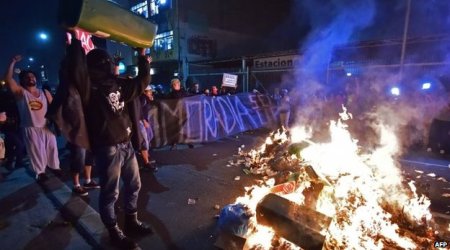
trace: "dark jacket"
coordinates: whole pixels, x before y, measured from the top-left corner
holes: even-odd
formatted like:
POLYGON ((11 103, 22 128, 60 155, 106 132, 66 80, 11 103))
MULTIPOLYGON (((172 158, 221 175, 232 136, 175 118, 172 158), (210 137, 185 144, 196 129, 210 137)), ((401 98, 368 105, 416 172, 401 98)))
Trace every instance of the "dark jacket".
POLYGON ((9 89, 4 89, 0 90, 0 112, 5 112, 7 116, 7 118, 5 122, 4 123, 0 123, 0 127, 1 131, 16 132, 20 131, 19 130, 20 119, 16 103, 16 100, 14 96, 9 89))
POLYGON ((144 139, 141 133, 140 134, 139 122, 142 118, 141 107, 141 102, 139 97, 134 99, 134 100, 127 104, 132 125, 131 141, 134 149, 137 150, 141 150, 141 145, 143 144, 144 140, 144 139))
POLYGON ((50 105, 46 115, 47 118, 55 122, 62 135, 71 143, 86 149, 90 148, 88 132, 86 126, 83 103, 87 103, 89 96, 89 79, 87 75, 86 62, 84 51, 81 55, 78 50, 82 49, 80 40, 72 39, 71 45, 67 47, 66 54, 61 64, 59 72, 60 83, 52 103, 50 105))
MULTIPOLYGON (((120 78, 112 76, 102 79, 96 79, 96 81, 91 83, 91 96, 85 111, 88 130, 90 137, 90 142, 93 152, 97 147, 110 146, 129 141, 132 133, 139 133, 136 127, 136 120, 134 114, 130 117, 130 106, 136 106, 134 102, 144 90, 150 81, 150 65, 144 57, 139 57, 138 64, 139 73, 137 77, 132 79, 120 78)), ((136 111, 131 110, 132 114, 136 111)))

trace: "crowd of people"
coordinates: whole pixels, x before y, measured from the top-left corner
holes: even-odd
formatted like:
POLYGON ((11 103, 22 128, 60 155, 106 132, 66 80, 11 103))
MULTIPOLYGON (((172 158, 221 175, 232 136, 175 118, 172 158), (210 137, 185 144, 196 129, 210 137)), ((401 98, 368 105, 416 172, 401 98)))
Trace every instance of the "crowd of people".
POLYGON ((3 164, 9 171, 29 165, 38 183, 45 184, 49 177, 49 171, 59 178, 64 175, 60 167, 60 156, 58 150, 57 137, 61 135, 66 143, 65 148, 68 152, 70 177, 73 184, 72 191, 74 195, 87 196, 90 189, 100 189, 99 202, 99 213, 113 243, 122 249, 135 249, 138 244, 129 236, 152 234, 152 229, 137 218, 137 203, 139 191, 141 187, 140 170, 155 172, 159 169, 150 154, 150 142, 153 137, 150 109, 155 108, 154 102, 155 96, 163 98, 181 98, 196 95, 216 96, 235 93, 235 88, 220 88, 213 86, 202 90, 198 82, 193 83, 188 90, 183 88, 180 79, 175 78, 170 81, 171 88, 169 94, 158 93, 154 85, 150 85, 151 80, 150 71, 151 57, 145 55, 144 49, 138 48, 138 74, 135 78, 119 76, 118 71, 118 58, 111 57, 104 49, 94 49, 85 54, 80 42, 73 33, 67 43, 66 52, 60 66, 58 88, 53 95, 48 88, 39 87, 36 73, 30 70, 21 70, 16 80, 16 66, 23 59, 19 54, 12 58, 4 76, 5 81, 0 90, 0 128, 5 140, 5 154, 3 164), (121 181, 124 192, 123 197, 125 216, 123 230, 119 227, 115 208, 119 195, 121 181), (93 180, 94 167, 99 181, 93 180))
POLYGON ((36 74, 28 70, 21 70, 17 82, 14 75, 16 66, 22 59, 19 55, 13 57, 5 73, 5 86, 1 92, 1 129, 5 136, 7 151, 5 165, 10 170, 24 166, 25 153, 28 155, 29 165, 36 177, 37 182, 45 183, 48 178, 47 167, 57 176, 62 176, 56 138, 59 132, 66 140, 69 153, 70 167, 73 183, 73 193, 82 196, 87 195, 87 190, 100 187, 99 206, 100 216, 109 233, 111 241, 121 249, 135 249, 138 244, 129 236, 150 234, 153 230, 137 218, 137 203, 141 182, 139 171, 138 158, 142 159, 141 167, 153 171, 157 170, 148 154, 150 135, 148 121, 144 114, 151 104, 152 98, 151 94, 152 90, 147 87, 150 82, 150 68, 151 58, 144 54, 144 49, 138 49, 139 55, 138 61, 139 73, 136 78, 124 78, 116 75, 114 61, 104 49, 94 49, 86 55, 79 40, 73 34, 60 67, 58 88, 54 96, 47 90, 38 87, 36 74), (119 196, 120 181, 122 181, 124 190, 123 198, 125 214, 125 222, 122 230, 117 223, 115 206, 119 196), (93 164, 98 174, 99 184, 93 180, 91 175, 93 164), (83 185, 79 181, 81 172, 85 178, 83 185))
MULTIPOLYGON (((189 89, 184 89, 179 78, 171 79, 169 93, 165 94, 157 91, 155 86, 151 85, 150 66, 151 58, 145 55, 143 49, 139 49, 138 75, 134 78, 118 76, 118 63, 120 58, 111 57, 105 50, 95 49, 85 54, 80 42, 72 35, 60 66, 58 87, 54 95, 45 86, 39 87, 36 73, 29 70, 21 70, 17 82, 15 74, 17 65, 22 59, 21 55, 13 56, 4 76, 5 82, 1 87, 0 120, 1 133, 5 136, 5 160, 2 165, 11 170, 29 165, 35 176, 37 182, 44 183, 48 178, 48 170, 58 176, 62 176, 57 141, 58 136, 64 137, 68 153, 70 174, 73 185, 72 191, 75 195, 87 196, 89 190, 100 188, 100 215, 113 241, 126 248, 135 246, 134 242, 122 233, 118 226, 114 206, 118 198, 119 190, 119 180, 122 179, 126 191, 124 197, 126 211, 125 230, 129 232, 148 233, 152 231, 137 219, 137 197, 141 185, 139 170, 157 171, 156 163, 150 156, 150 145, 153 135, 149 113, 154 106, 155 95, 159 98, 182 98, 195 95, 213 96, 236 94, 236 88, 216 85, 202 89, 199 82, 192 82, 189 89), (92 178, 94 166, 98 174, 99 184, 92 178), (29 160, 29 164, 24 161, 29 160)), ((284 91, 280 101, 282 109, 282 123, 288 128, 289 112, 289 98, 284 91)))

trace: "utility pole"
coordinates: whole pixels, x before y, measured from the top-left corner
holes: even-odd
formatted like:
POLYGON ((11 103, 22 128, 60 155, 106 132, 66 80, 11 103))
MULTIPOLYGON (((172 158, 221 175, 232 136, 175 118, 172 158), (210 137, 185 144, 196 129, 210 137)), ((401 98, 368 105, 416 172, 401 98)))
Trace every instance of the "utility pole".
POLYGON ((401 81, 403 81, 404 61, 406 48, 407 37, 408 35, 409 24, 411 7, 411 0, 406 0, 406 9, 404 27, 403 36, 401 52, 400 64, 399 79, 401 81))

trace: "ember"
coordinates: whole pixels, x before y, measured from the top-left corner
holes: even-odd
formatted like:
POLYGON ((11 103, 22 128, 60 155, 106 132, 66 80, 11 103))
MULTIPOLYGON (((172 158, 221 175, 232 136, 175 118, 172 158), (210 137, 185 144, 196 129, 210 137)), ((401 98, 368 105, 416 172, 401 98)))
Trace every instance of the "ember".
POLYGON ((329 126, 331 141, 326 143, 314 143, 310 138, 308 130, 301 128, 293 128, 290 132, 282 130, 271 133, 264 144, 258 149, 253 149, 248 152, 239 151, 241 162, 250 173, 262 175, 263 179, 260 184, 246 188, 246 195, 236 199, 236 203, 245 204, 256 215, 250 218, 250 225, 246 235, 247 241, 245 246, 249 249, 294 249, 298 247, 332 249, 408 249, 427 248, 436 241, 442 240, 429 209, 430 199, 417 193, 413 180, 407 183, 402 177, 394 157, 398 149, 397 138, 386 127, 380 126, 380 134, 379 147, 364 155, 348 130, 345 121, 352 117, 344 110, 339 121, 331 121, 329 126), (278 199, 273 196, 281 197, 286 206, 281 209, 269 202, 278 199), (292 209, 302 212, 296 216, 288 215, 292 209), (287 242, 278 237, 282 237, 294 243, 287 242))

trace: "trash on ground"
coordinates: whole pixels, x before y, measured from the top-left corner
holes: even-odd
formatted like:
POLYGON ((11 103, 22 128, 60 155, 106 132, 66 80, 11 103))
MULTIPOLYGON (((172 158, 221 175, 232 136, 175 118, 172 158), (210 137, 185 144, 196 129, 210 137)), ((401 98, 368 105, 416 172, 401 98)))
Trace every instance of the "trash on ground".
POLYGON ((237 181, 240 180, 240 176, 237 176, 233 179, 237 181))
POLYGON ((230 204, 225 206, 221 211, 218 222, 218 228, 225 232, 231 233, 238 236, 244 236, 247 232, 249 224, 249 219, 252 215, 252 214, 248 207, 242 204, 238 203, 239 204, 230 204))

